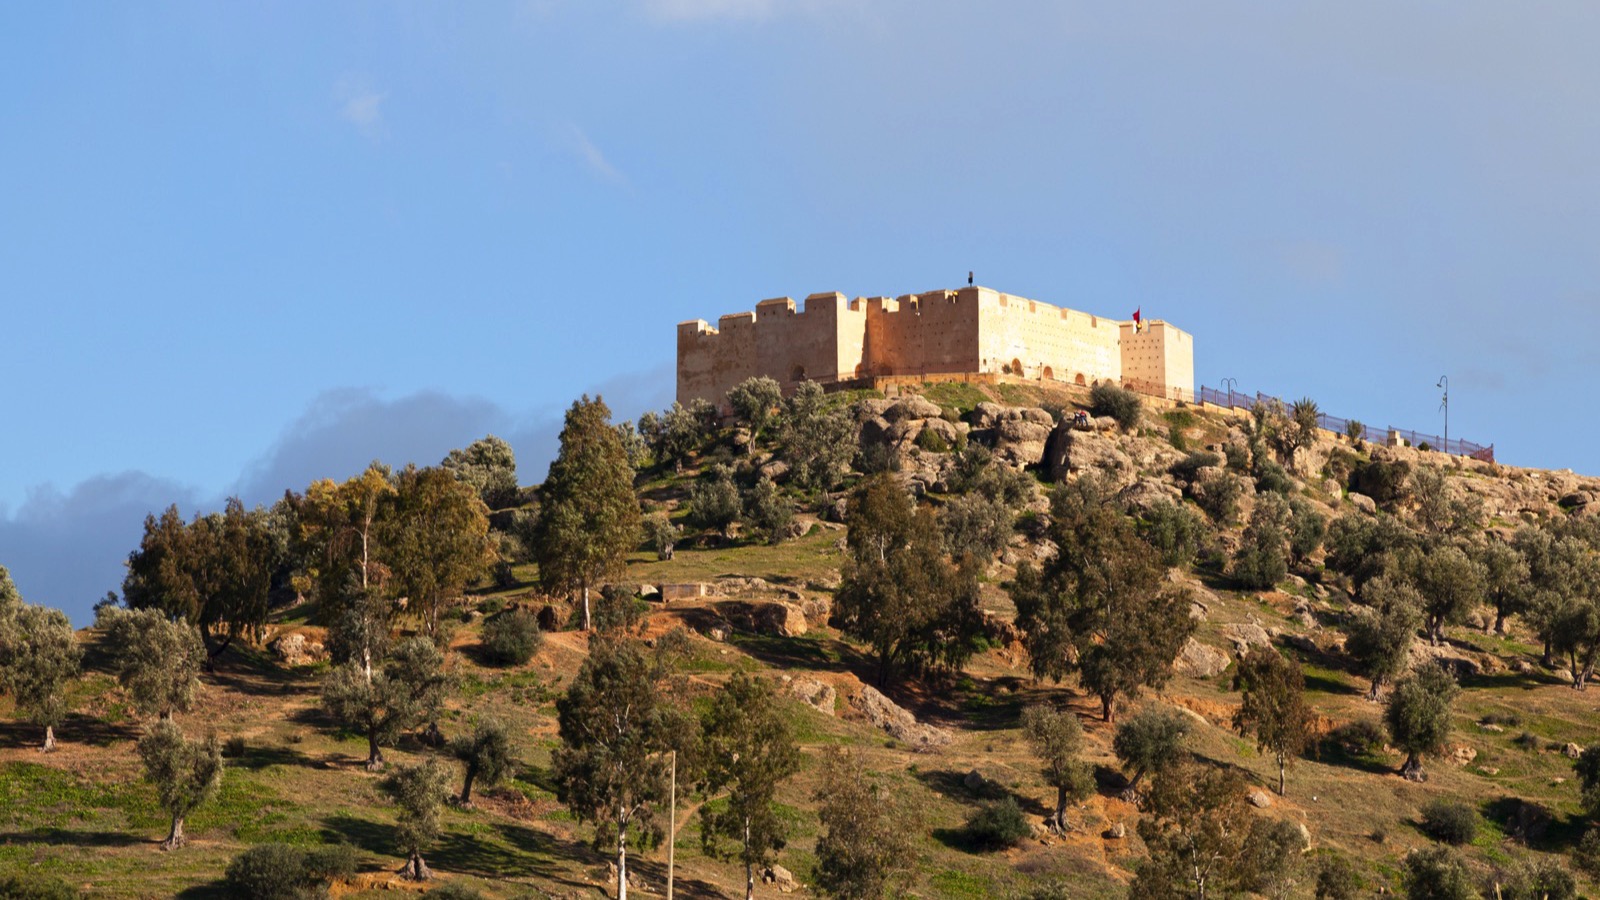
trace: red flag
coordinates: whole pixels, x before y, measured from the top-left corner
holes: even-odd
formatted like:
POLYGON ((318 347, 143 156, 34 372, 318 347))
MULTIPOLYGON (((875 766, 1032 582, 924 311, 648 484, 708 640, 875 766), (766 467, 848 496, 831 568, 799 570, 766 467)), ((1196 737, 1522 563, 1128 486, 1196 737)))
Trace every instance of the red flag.
POLYGON ((1136 309, 1132 316, 1132 319, 1138 331, 1141 321, 1141 314, 1142 306, 1136 309))

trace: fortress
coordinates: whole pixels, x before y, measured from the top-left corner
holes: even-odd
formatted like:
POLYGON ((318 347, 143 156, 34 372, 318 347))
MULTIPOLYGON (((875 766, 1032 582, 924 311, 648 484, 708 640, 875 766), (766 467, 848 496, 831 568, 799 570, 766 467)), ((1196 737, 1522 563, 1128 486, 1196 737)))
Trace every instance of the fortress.
POLYGON ((976 286, 895 297, 848 298, 838 293, 817 293, 805 298, 803 311, 788 297, 760 301, 754 311, 722 315, 715 329, 702 319, 677 325, 677 401, 686 403, 699 397, 720 404, 727 391, 749 377, 770 376, 787 392, 804 380, 830 385, 872 385, 895 379, 1056 382, 1086 386, 1108 381, 1148 395, 1183 401, 1194 400, 1193 336, 1161 320, 1129 321, 1109 319, 976 286))

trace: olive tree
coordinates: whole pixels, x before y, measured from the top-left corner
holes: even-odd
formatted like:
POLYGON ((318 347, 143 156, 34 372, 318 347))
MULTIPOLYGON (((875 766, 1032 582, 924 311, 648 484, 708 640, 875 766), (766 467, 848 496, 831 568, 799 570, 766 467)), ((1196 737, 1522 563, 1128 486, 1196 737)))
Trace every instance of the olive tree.
POLYGON ((110 607, 103 610, 96 624, 105 630, 118 680, 129 693, 135 707, 141 714, 170 721, 174 712, 189 711, 199 682, 198 675, 205 658, 205 650, 197 630, 185 622, 173 620, 156 609, 128 610, 110 607))
POLYGON ((489 788, 499 784, 513 769, 513 753, 509 729, 497 719, 485 718, 476 725, 472 734, 458 736, 450 745, 451 754, 464 765, 463 784, 457 801, 463 806, 471 806, 471 793, 475 783, 489 788))
POLYGON ((82 654, 69 620, 63 612, 47 607, 20 602, 20 597, 5 619, 0 620, 0 683, 13 697, 17 711, 24 720, 44 728, 42 751, 49 752, 56 748, 54 728, 61 723, 67 712, 65 690, 68 683, 78 674, 82 654))
POLYGON ((1052 831, 1062 833, 1067 830, 1066 809, 1069 802, 1085 798, 1093 792, 1094 782, 1090 766, 1081 759, 1084 743, 1083 730, 1075 714, 1069 710, 1037 705, 1025 710, 1022 721, 1023 733, 1041 766, 1046 782, 1057 790, 1056 808, 1047 821, 1052 831))
POLYGON ((1136 787, 1146 773, 1159 773, 1181 761, 1187 753, 1186 741, 1191 727, 1189 719, 1175 710, 1151 704, 1146 706, 1118 726, 1113 739, 1113 751, 1125 770, 1130 769, 1134 772, 1129 782, 1129 788, 1136 787))
POLYGON ((401 870, 401 877, 411 880, 427 880, 433 876, 421 855, 437 840, 441 827, 441 811, 449 796, 449 773, 436 758, 430 757, 419 763, 399 767, 380 783, 380 788, 399 808, 395 832, 401 851, 407 855, 407 862, 401 870))
POLYGON ((858 431, 849 411, 828 403, 821 385, 808 381, 801 383, 786 402, 780 428, 781 457, 790 465, 790 475, 802 488, 828 490, 839 482, 857 451, 859 440, 858 431))
POLYGON ((1421 763, 1422 755, 1441 751, 1450 732, 1451 704, 1461 689, 1441 666, 1429 664, 1396 685, 1385 711, 1385 720, 1393 745, 1407 754, 1400 771, 1405 778, 1414 781, 1427 780, 1421 763))
POLYGON ((1383 686, 1406 669, 1410 649, 1422 620, 1420 595, 1407 584, 1381 576, 1368 583, 1366 594, 1375 607, 1356 612, 1346 627, 1347 635, 1345 650, 1352 658, 1357 669, 1370 680, 1369 700, 1376 700, 1383 686))
POLYGON ((220 745, 214 733, 201 742, 187 739, 177 725, 169 721, 158 721, 136 747, 145 769, 145 778, 155 786, 161 807, 172 817, 169 833, 160 846, 166 850, 172 850, 185 845, 184 820, 188 814, 212 795, 220 785, 223 767, 220 745))

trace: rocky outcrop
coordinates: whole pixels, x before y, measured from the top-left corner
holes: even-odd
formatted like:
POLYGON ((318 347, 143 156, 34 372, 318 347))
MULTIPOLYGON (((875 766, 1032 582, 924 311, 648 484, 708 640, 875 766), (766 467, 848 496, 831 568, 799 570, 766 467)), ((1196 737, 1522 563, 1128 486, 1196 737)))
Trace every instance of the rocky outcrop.
POLYGON ((833 716, 835 712, 837 693, 836 689, 830 685, 811 679, 801 678, 793 680, 790 684, 791 693, 809 706, 826 715, 833 716))
POLYGON ((942 729, 917 722, 914 716, 871 686, 866 686, 854 697, 853 705, 874 725, 914 750, 921 752, 931 751, 950 743, 951 735, 942 729))
POLYGON ((308 665, 327 659, 323 643, 307 639, 302 633, 292 633, 276 639, 269 647, 283 664, 290 666, 308 665))
POLYGON ((1059 480, 1070 475, 1076 475, 1090 469, 1098 469, 1116 476, 1129 475, 1127 480, 1131 480, 1132 461, 1122 449, 1119 438, 1112 434, 1074 429, 1069 423, 1061 423, 1049 433, 1043 452, 1044 467, 1051 480, 1059 480))
POLYGON ((1226 670, 1231 661, 1230 657, 1223 651, 1200 642, 1191 636, 1174 660, 1173 669, 1177 674, 1200 678, 1212 677, 1226 670))

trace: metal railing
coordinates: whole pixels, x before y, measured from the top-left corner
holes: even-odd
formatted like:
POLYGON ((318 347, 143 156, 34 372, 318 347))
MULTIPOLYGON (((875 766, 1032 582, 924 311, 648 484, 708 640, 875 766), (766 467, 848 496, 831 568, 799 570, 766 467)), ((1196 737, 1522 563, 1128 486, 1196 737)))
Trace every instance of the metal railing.
MULTIPOLYGON (((1447 440, 1437 435, 1391 427, 1382 431, 1358 422, 1360 429, 1358 439, 1388 446, 1407 445, 1421 447, 1489 462, 1495 462, 1495 449, 1493 443, 1487 446, 1460 439, 1447 440)), ((1233 409, 1252 409, 1259 404, 1270 404, 1287 413, 1289 406, 1280 399, 1269 395, 1201 386, 1195 395, 1198 402, 1233 409)), ((1318 424, 1320 428, 1342 435, 1349 435, 1352 420, 1326 414, 1318 413, 1318 424)))

